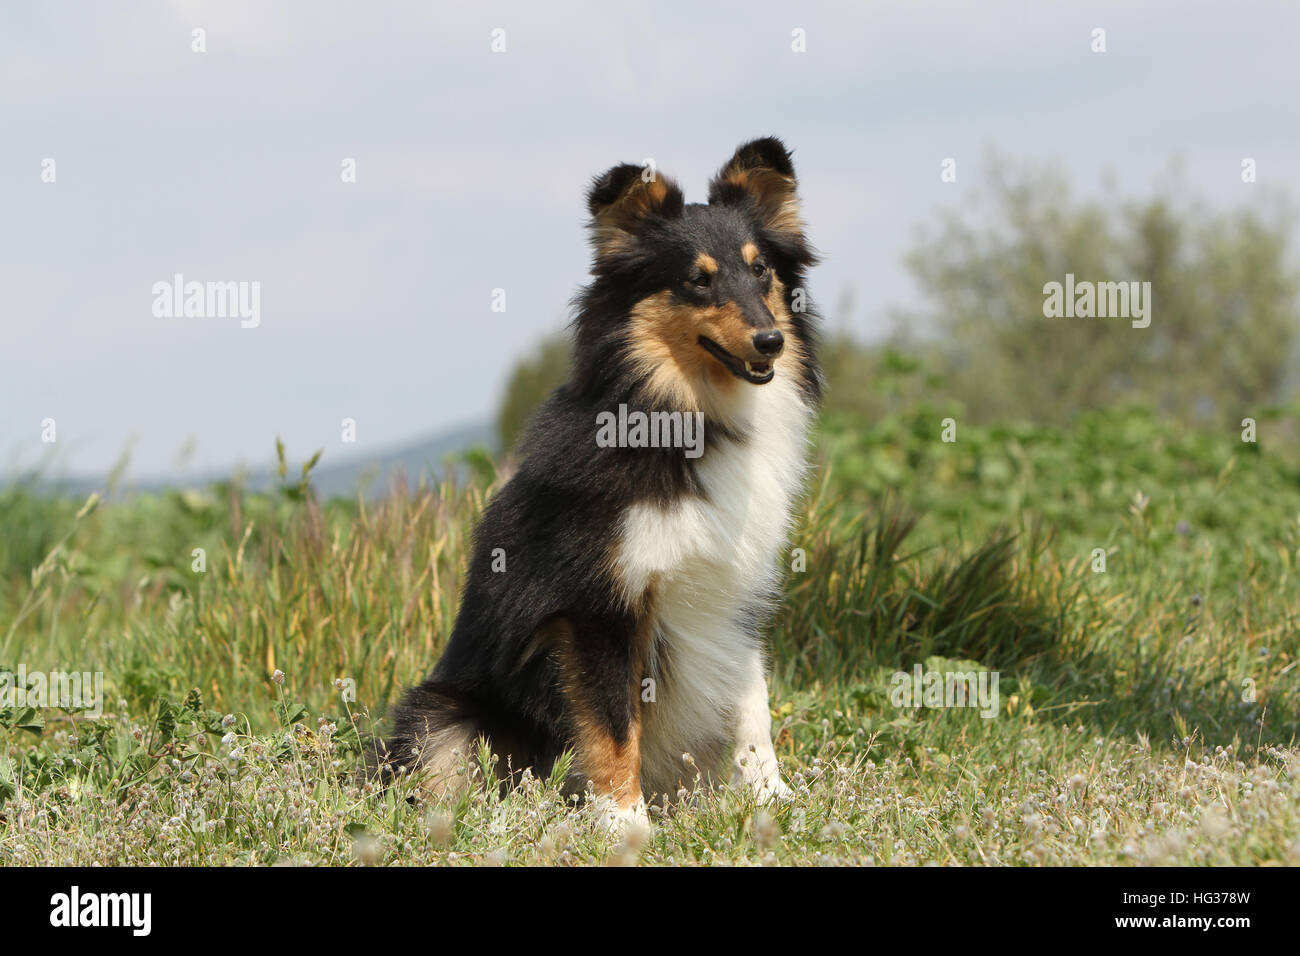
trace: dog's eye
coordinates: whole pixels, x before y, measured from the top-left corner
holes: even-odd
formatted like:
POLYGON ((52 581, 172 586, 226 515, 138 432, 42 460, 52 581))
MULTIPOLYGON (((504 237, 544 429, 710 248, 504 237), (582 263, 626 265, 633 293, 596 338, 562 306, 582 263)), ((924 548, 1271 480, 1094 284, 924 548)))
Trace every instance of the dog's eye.
POLYGON ((690 283, 691 285, 699 289, 705 289, 709 288, 712 282, 712 274, 702 271, 692 276, 690 283))
POLYGON ((761 278, 766 274, 767 268, 763 262, 759 261, 755 261, 751 266, 751 270, 756 277, 761 278))

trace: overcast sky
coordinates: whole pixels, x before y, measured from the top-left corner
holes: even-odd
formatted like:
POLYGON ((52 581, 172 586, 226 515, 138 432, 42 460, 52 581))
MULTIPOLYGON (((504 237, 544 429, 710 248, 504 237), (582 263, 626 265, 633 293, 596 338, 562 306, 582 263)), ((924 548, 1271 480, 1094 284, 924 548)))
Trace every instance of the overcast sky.
POLYGON ((1289 185, 1300 165, 1300 6, 1292 2, 748 3, 528 4, 159 0, 135 3, 4 3, 0 28, 0 471, 42 460, 42 420, 56 420, 58 471, 104 470, 130 445, 132 476, 173 475, 266 460, 279 433, 295 456, 323 447, 334 462, 490 416, 511 365, 566 320, 567 302, 586 274, 583 193, 590 176, 617 162, 652 158, 698 202, 710 176, 742 140, 774 132, 794 148, 811 237, 826 259, 812 274, 811 292, 828 309, 851 286, 857 303, 850 324, 864 337, 881 334, 886 309, 916 296, 900 261, 915 228, 977 183, 979 161, 987 146, 1017 158, 1059 162, 1084 194, 1110 169, 1125 190, 1144 191, 1181 156, 1189 187, 1217 204, 1242 202, 1241 158, 1256 158, 1260 183, 1289 185), (186 280, 260 282, 260 325, 245 329, 238 318, 157 318, 153 285, 181 273, 186 280), (357 445, 340 443, 341 419, 356 419, 357 445), (958 182, 940 182, 943 158, 957 159, 958 182), (356 183, 341 181, 343 159, 356 159, 356 183), (1091 52, 1095 27, 1105 28, 1106 53, 1091 52), (206 53, 192 52, 194 28, 206 30, 206 53), (491 311, 494 288, 506 290, 506 311, 491 311), (504 29, 505 52, 493 53, 493 29, 504 29), (794 30, 805 31, 806 53, 792 50, 794 30))

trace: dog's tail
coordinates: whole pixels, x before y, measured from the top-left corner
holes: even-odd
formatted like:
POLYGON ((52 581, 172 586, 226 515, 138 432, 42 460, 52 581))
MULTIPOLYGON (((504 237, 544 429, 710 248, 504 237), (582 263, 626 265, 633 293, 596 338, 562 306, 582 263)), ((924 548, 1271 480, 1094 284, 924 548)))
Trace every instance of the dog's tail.
POLYGON ((422 786, 436 793, 444 793, 460 789, 469 782, 470 775, 466 769, 476 757, 478 740, 485 732, 456 694, 432 679, 407 691, 393 712, 393 733, 386 739, 375 739, 364 749, 363 770, 365 777, 386 787, 402 776, 419 772, 422 786))

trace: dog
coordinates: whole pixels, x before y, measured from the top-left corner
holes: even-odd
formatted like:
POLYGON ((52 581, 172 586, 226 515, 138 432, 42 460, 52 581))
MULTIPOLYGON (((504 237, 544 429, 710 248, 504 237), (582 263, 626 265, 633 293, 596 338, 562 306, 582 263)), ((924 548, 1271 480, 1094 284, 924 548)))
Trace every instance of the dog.
POLYGON ((686 204, 679 186, 650 168, 621 163, 593 180, 587 195, 593 249, 592 280, 574 299, 572 377, 539 408, 520 442, 519 468, 488 504, 476 532, 461 607, 447 647, 428 679, 403 695, 382 760, 388 773, 418 772, 431 793, 464 786, 466 762, 486 739, 502 781, 528 767, 545 778, 565 752, 572 752, 568 787, 594 795, 614 824, 647 819, 646 803, 720 781, 730 761, 732 783, 751 787, 761 801, 790 798, 773 747, 761 628, 777 606, 788 537, 807 466, 808 434, 825 386, 816 357, 816 316, 805 290, 805 271, 817 258, 805 236, 791 155, 779 138, 744 143, 710 183, 707 203, 686 204))

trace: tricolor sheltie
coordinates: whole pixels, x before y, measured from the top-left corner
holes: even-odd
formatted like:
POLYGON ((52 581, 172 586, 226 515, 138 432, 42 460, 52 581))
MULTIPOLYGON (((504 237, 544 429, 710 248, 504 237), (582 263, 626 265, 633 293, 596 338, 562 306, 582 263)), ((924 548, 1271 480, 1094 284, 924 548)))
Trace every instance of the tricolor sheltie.
POLYGON ((428 680, 407 692, 394 714, 394 729, 383 758, 388 772, 418 772, 435 793, 456 786, 483 737, 497 759, 498 778, 528 767, 544 778, 564 751, 573 750, 571 787, 594 792, 615 822, 645 817, 646 800, 715 780, 730 761, 731 780, 751 786, 761 799, 787 796, 773 748, 761 629, 778 600, 786 544, 805 469, 808 433, 822 390, 804 270, 816 260, 803 232, 790 153, 778 139, 764 138, 743 145, 710 183, 707 204, 686 204, 677 185, 644 167, 619 164, 595 179, 588 192, 595 278, 575 299, 573 376, 539 410, 520 444, 520 468, 492 499, 477 530, 461 609, 447 648, 428 680))

